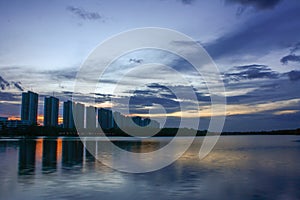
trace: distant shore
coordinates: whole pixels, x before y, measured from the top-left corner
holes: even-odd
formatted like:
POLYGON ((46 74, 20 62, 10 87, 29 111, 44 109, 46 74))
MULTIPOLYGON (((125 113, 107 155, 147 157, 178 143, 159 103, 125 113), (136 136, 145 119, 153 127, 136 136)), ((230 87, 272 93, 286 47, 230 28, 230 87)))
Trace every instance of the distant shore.
POLYGON ((199 137, 208 136, 219 135, 223 136, 238 135, 300 135, 300 128, 296 129, 288 130, 260 131, 242 132, 229 132, 215 133, 207 132, 207 130, 196 130, 185 128, 177 129, 179 128, 173 128, 153 129, 148 129, 147 133, 157 133, 153 135, 148 135, 144 133, 133 130, 129 132, 133 134, 131 135, 128 134, 119 129, 113 129, 103 130, 99 129, 91 130, 84 129, 80 130, 72 129, 66 129, 55 127, 51 127, 33 126, 22 130, 18 129, 14 130, 2 130, 0 133, 0 138, 19 138, 30 137, 28 138, 37 137, 77 137, 81 136, 86 137, 99 137, 103 136, 112 137, 131 137, 135 136, 140 137, 175 137, 195 136, 199 137))

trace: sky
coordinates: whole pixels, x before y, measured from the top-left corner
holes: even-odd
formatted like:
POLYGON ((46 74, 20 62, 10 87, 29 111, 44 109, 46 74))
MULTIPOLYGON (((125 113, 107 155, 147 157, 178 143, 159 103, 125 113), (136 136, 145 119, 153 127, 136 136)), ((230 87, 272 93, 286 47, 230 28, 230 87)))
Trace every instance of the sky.
MULTIPOLYGON (((110 98, 123 99, 130 97, 131 113, 150 115, 156 109, 168 113, 167 126, 174 126, 178 120, 178 113, 187 118, 200 118, 200 129, 206 129, 210 118, 210 95, 201 78, 195 74, 188 62, 177 56, 167 52, 155 50, 142 50, 129 53, 119 58, 112 63, 109 71, 104 75, 105 83, 99 86, 95 92, 74 92, 74 83, 77 73, 84 62, 97 46, 112 36, 131 29, 147 27, 158 27, 176 30, 192 38, 206 50, 218 68, 224 83, 227 102, 224 131, 256 131, 300 128, 300 4, 298 0, 213 0, 209 1, 187 0, 170 0, 120 1, 88 0, 84 1, 72 0, 30 0, 26 1, 16 0, 1 0, 0 5, 0 115, 15 118, 20 116, 21 92, 30 90, 40 94, 39 115, 43 115, 43 97, 50 95, 56 96, 62 101, 70 99, 72 95, 81 95, 87 99, 96 98, 96 106, 101 107, 115 106, 110 102, 110 98), (187 89, 187 84, 177 80, 177 75, 171 71, 161 71, 152 66, 152 70, 158 72, 147 77, 147 83, 136 88, 136 83, 143 83, 145 77, 141 76, 141 71, 136 71, 140 75, 131 74, 135 84, 129 81, 119 87, 119 94, 112 91, 120 77, 139 65, 149 63, 161 63, 169 66, 184 76, 195 89, 197 102, 186 99, 177 99, 169 88, 175 88, 183 94, 187 89), (181 101, 190 102, 190 112, 180 113, 178 106, 181 101), (195 105, 201 111, 195 112, 195 105)), ((178 49, 188 44, 178 42, 178 49)), ((123 109, 121 100, 119 106, 123 109)))

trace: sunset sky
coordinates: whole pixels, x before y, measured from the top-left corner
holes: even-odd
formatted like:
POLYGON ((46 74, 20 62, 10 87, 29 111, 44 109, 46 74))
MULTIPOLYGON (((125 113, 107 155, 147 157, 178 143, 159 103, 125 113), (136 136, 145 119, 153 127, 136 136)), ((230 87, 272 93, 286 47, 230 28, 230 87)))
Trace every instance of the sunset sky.
MULTIPOLYGON (((47 95, 55 95, 62 101, 69 99, 73 91, 75 77, 82 63, 95 48, 109 37, 129 29, 147 27, 159 27, 173 29, 181 32, 192 38, 205 48, 218 67, 225 85, 227 101, 227 114, 224 131, 268 130, 300 128, 300 2, 296 0, 213 0, 209 1, 183 0, 109 1, 101 0, 54 0, 50 1, 38 0, 1 0, 0 6, 0 116, 18 117, 20 113, 21 92, 31 90, 40 94, 39 114, 43 115, 43 98, 47 95)), ((189 69, 189 64, 173 55, 160 51, 145 50, 131 53, 120 58, 113 63, 112 70, 106 80, 106 84, 97 91, 97 106, 110 106, 109 99, 114 96, 110 89, 115 83, 119 75, 123 71, 141 64, 157 62, 170 66, 189 77, 190 82, 196 86, 202 82, 189 69)), ((151 110, 155 103, 165 106, 169 116, 175 120, 178 112, 178 101, 166 87, 172 86, 184 92, 186 85, 180 83, 176 84, 176 77, 171 73, 166 73, 162 76, 165 81, 153 79, 152 83, 136 89, 132 84, 125 85, 118 98, 125 97, 127 92, 135 90, 132 100, 133 106, 132 110, 137 112, 146 107, 151 110)), ((210 117, 209 94, 205 88, 196 92, 201 113, 190 112, 182 113, 184 117, 194 118, 200 116, 203 124, 199 129, 206 129, 210 117)), ((89 99, 96 94, 82 93, 89 99)))

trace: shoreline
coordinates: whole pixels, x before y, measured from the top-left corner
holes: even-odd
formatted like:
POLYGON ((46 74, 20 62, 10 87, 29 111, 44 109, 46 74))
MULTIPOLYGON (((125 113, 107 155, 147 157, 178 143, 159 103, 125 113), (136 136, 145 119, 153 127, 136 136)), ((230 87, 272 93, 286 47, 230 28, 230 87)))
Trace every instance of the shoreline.
POLYGON ((51 136, 47 135, 27 136, 11 136, 13 135, 7 136, 0 136, 0 140, 5 140, 14 139, 18 140, 23 139, 37 139, 42 138, 46 139, 67 138, 71 139, 84 138, 118 138, 139 139, 143 139, 164 138, 174 138, 172 137, 183 138, 188 137, 203 138, 207 136, 218 136, 222 137, 231 136, 300 136, 300 133, 227 133, 223 133, 220 135, 195 135, 197 136, 190 135, 172 136, 168 135, 164 136, 162 135, 149 137, 145 136, 140 136, 134 137, 130 136, 114 135, 102 136, 104 135, 80 135, 82 136, 76 135, 78 136, 72 135, 61 135, 51 136))
POLYGON ((253 135, 300 135, 300 128, 296 129, 288 130, 265 131, 261 131, 233 132, 227 132, 217 133, 209 132, 206 130, 196 130, 184 128, 180 129, 176 128, 150 129, 149 128, 149 132, 138 132, 135 130, 130 131, 131 135, 124 132, 120 129, 113 129, 101 131, 97 130, 78 130, 74 129, 70 130, 59 129, 46 127, 33 127, 33 129, 17 130, 9 130, 0 132, 0 138, 29 138, 46 137, 50 138, 67 137, 73 138, 84 137, 114 137, 145 138, 168 137, 194 137, 217 136, 231 136, 238 135, 236 136, 253 135), (150 135, 146 133, 155 133, 154 135, 150 135))

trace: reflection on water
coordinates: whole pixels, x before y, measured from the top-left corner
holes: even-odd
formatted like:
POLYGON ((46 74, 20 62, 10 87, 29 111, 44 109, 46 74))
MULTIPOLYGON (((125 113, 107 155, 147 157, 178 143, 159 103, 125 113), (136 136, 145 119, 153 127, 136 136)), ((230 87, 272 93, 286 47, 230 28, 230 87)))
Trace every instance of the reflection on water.
POLYGON ((57 160, 57 141, 53 140, 44 140, 43 143, 43 162, 42 160, 43 171, 53 170, 54 171, 56 170, 57 160))
POLYGON ((36 146, 36 141, 34 140, 21 140, 19 144, 19 174, 25 174, 34 172, 35 168, 35 164, 36 146))
MULTIPOLYGON (((85 139, 84 142, 74 138, 65 138, 51 139, 41 138, 34 140, 0 140, 0 199, 151 199, 155 198, 162 199, 270 199, 300 199, 300 164, 299 159, 300 147, 299 136, 227 136, 221 138, 213 151, 203 160, 198 160, 198 152, 203 138, 198 138, 187 152, 175 163, 159 171, 142 174, 131 174, 119 172, 109 168, 97 161, 93 155, 99 154, 100 146, 105 146, 105 142, 100 140, 85 139), (84 146, 88 146, 90 151, 85 150, 84 146)), ((164 146, 169 140, 165 138, 139 140, 123 139, 116 139, 114 143, 125 150, 136 152, 150 152, 164 146)), ((109 158, 118 157, 114 152, 106 152, 109 158)), ((185 140, 178 139, 180 143, 185 140)))
POLYGON ((82 165, 83 159, 83 151, 85 150, 81 141, 63 141, 62 144, 62 165, 65 167, 71 167, 75 165, 82 165))

